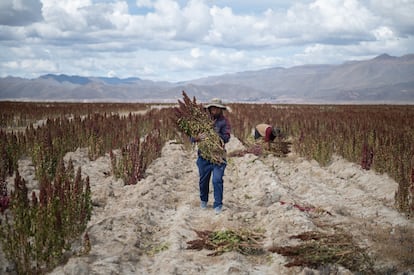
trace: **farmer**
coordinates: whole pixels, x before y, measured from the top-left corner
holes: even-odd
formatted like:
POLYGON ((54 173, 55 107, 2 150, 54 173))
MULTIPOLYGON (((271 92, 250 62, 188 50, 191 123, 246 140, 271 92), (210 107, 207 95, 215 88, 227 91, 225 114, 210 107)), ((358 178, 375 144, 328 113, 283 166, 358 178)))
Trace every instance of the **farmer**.
MULTIPOLYGON (((209 183, 212 174, 212 180, 214 191, 214 202, 213 207, 217 215, 222 211, 223 189, 223 177, 227 162, 225 161, 219 164, 213 163, 205 159, 198 154, 197 164, 199 171, 199 184, 200 198, 201 202, 200 205, 202 209, 206 209, 207 207, 209 191, 209 183)), ((223 111, 227 109, 219 98, 214 98, 205 107, 208 111, 214 123, 213 122, 214 129, 223 142, 223 148, 225 143, 229 142, 231 126, 227 118, 223 115, 223 111)), ((204 140, 206 137, 205 133, 202 133, 197 136, 192 138, 192 142, 198 142, 204 140)))
POLYGON ((276 137, 280 137, 281 136, 281 132, 280 129, 271 125, 263 123, 264 124, 260 124, 256 125, 254 133, 254 136, 255 140, 260 139, 258 138, 263 138, 265 142, 268 142, 270 147, 270 142, 272 142, 276 137))

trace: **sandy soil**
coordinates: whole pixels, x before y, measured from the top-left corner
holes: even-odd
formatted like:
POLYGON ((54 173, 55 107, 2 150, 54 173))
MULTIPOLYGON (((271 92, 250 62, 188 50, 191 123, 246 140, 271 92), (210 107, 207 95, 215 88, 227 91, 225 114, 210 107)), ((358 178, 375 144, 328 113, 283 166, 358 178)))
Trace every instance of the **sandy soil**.
MULTIPOLYGON (((394 195, 398 185, 386 175, 379 175, 372 171, 363 170, 337 156, 328 167, 321 167, 314 161, 309 161, 294 155, 282 158, 272 156, 258 157, 250 154, 229 158, 224 180, 224 208, 222 214, 216 215, 212 208, 213 195, 211 193, 208 209, 199 209, 198 175, 195 150, 185 151, 182 145, 171 141, 166 144, 160 157, 148 168, 146 178, 132 186, 124 186, 122 181, 109 176, 111 169, 109 155, 90 162, 85 148, 66 154, 66 160, 73 159, 75 167, 81 165, 83 174, 90 177, 94 210, 87 229, 92 248, 87 255, 71 257, 66 263, 54 269, 50 274, 322 274, 323 271, 300 267, 285 267, 289 259, 276 253, 269 253, 259 256, 245 256, 236 252, 225 253, 219 256, 207 256, 211 250, 189 250, 187 242, 198 238, 195 230, 247 229, 258 230, 264 234, 263 247, 267 249, 275 245, 283 246, 298 243, 289 236, 313 230, 344 230, 352 234, 359 245, 366 248, 374 259, 376 267, 396 271, 402 266, 400 261, 387 254, 383 243, 374 241, 373 236, 385 235, 384 239, 392 239, 396 228, 403 228, 414 234, 414 221, 409 220, 394 209, 394 195)), ((27 160, 20 163, 23 177, 32 181, 34 188, 33 170, 27 160)), ((242 144, 233 136, 227 147, 229 153, 243 148, 242 144)), ((349 270, 340 267, 335 269, 336 274, 353 274, 349 270)), ((414 266, 407 266, 403 270, 414 272, 414 266)))

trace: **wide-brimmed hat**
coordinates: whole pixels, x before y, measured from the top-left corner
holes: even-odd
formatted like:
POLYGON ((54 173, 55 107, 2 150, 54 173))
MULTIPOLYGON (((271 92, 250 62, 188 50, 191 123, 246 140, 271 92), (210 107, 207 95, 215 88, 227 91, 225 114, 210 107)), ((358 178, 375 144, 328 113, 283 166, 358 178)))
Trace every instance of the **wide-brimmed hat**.
POLYGON ((203 107, 208 108, 215 106, 213 107, 215 107, 223 109, 226 109, 226 107, 227 106, 223 105, 222 99, 221 101, 219 98, 213 98, 208 104, 203 107))

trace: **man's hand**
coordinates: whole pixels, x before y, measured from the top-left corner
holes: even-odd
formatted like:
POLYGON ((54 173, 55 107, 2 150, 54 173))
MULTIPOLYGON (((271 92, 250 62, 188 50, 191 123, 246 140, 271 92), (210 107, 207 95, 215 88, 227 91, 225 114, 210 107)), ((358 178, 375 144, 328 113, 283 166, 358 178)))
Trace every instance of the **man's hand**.
POLYGON ((197 143, 198 142, 202 141, 206 138, 206 134, 205 133, 201 133, 197 135, 194 139, 197 143))

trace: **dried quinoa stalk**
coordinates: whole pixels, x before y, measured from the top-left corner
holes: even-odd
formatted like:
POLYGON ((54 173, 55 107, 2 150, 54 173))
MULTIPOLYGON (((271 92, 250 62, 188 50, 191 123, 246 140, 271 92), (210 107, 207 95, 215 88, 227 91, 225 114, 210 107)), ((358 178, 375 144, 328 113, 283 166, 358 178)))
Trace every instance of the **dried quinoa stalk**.
POLYGON ((223 163, 226 156, 223 142, 219 136, 214 130, 213 123, 208 113, 201 104, 197 104, 195 97, 191 100, 183 90, 183 101, 178 100, 179 107, 175 108, 177 119, 177 125, 180 130, 191 137, 195 137, 201 133, 205 133, 206 138, 198 143, 198 148, 202 157, 211 162, 217 164, 223 163))

